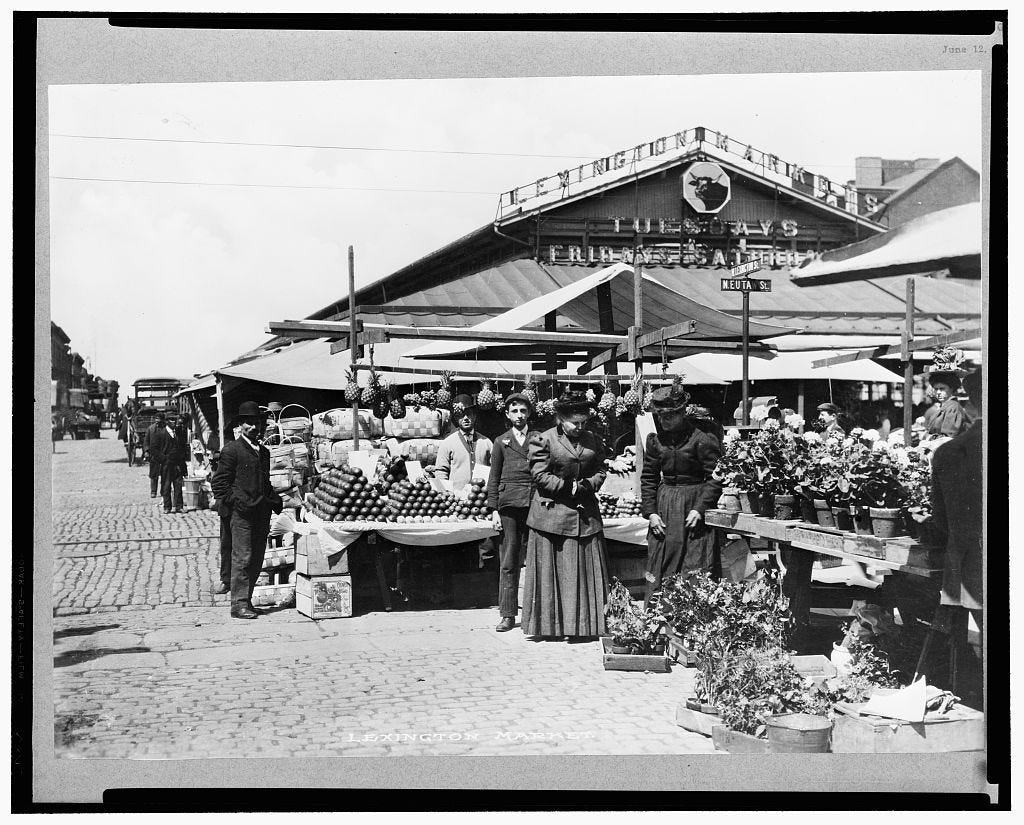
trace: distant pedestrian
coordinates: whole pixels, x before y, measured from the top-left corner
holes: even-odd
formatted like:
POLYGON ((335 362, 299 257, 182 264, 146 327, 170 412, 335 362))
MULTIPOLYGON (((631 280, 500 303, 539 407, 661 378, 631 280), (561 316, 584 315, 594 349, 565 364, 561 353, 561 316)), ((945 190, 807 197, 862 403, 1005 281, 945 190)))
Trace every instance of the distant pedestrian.
POLYGON ((491 456, 491 466, 487 488, 487 504, 493 509, 492 520, 494 528, 501 532, 499 591, 500 622, 496 628, 497 633, 513 629, 518 611, 518 588, 521 567, 525 559, 528 533, 527 518, 534 487, 529 465, 529 439, 540 435, 540 431, 529 429, 529 419, 533 412, 533 406, 526 396, 516 393, 509 396, 505 402, 505 414, 512 428, 496 439, 491 456))
POLYGON ((187 435, 182 428, 166 421, 164 428, 155 432, 151 439, 150 451, 161 464, 161 477, 163 489, 164 513, 172 513, 172 494, 173 496, 173 512, 181 513, 183 508, 182 485, 188 454, 187 435))
POLYGON ((260 614, 252 608, 251 600, 256 581, 262 568, 270 526, 271 513, 281 513, 282 502, 270 483, 270 454, 266 447, 258 446, 259 428, 263 420, 256 402, 244 402, 238 410, 239 437, 221 450, 217 470, 213 477, 212 488, 222 514, 225 508, 230 513, 232 541, 231 578, 231 617, 254 620, 260 614))
POLYGON ((160 494, 163 495, 162 472, 162 460, 152 452, 152 441, 155 433, 164 428, 166 423, 166 418, 164 412, 158 412, 153 421, 145 431, 143 438, 143 450, 149 462, 149 473, 151 498, 158 498, 157 487, 160 482, 160 494))
POLYGON ((822 428, 822 435, 826 438, 832 436, 836 436, 840 438, 845 438, 846 432, 841 423, 842 411, 838 406, 830 402, 825 402, 817 406, 819 426, 822 428))

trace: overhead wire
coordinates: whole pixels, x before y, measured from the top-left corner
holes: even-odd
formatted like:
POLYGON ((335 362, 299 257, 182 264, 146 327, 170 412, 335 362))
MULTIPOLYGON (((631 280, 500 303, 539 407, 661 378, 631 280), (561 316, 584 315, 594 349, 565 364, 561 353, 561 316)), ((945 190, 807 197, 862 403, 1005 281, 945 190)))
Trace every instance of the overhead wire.
POLYGON ((275 184, 224 182, 202 181, 186 181, 139 179, 105 178, 81 176, 49 175, 50 179, 61 180, 168 185, 257 188, 347 191, 442 194, 471 195, 486 195, 494 198, 496 193, 492 191, 417 189, 366 187, 348 187, 321 185, 275 184))

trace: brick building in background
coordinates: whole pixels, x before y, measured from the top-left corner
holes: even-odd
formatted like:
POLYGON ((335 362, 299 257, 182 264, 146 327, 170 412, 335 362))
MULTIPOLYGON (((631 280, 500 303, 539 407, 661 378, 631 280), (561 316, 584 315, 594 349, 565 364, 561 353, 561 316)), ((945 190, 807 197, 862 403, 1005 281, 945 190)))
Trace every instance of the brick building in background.
POLYGON ((877 157, 857 157, 856 162, 856 180, 851 182, 860 192, 859 213, 889 228, 893 228, 928 213, 955 206, 980 200, 980 174, 956 156, 942 163, 936 158, 921 158, 914 160, 894 160, 877 157))

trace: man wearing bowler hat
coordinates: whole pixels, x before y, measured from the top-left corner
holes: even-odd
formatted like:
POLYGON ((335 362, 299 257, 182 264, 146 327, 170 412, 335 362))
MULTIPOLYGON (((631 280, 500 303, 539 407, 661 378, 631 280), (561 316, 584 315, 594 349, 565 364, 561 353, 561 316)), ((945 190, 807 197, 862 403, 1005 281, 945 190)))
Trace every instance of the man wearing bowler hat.
POLYGON ((839 418, 841 411, 838 406, 830 402, 825 402, 817 406, 818 416, 818 420, 823 426, 822 434, 826 438, 833 435, 843 438, 847 434, 839 422, 839 418))
POLYGON ((225 445, 220 454, 218 468, 212 479, 212 488, 221 514, 230 513, 231 537, 231 617, 254 620, 259 614, 250 605, 253 589, 262 568, 269 529, 271 512, 280 513, 283 504, 270 483, 270 454, 267 448, 258 444, 259 428, 263 418, 256 402, 245 402, 240 405, 237 418, 240 437, 225 445))

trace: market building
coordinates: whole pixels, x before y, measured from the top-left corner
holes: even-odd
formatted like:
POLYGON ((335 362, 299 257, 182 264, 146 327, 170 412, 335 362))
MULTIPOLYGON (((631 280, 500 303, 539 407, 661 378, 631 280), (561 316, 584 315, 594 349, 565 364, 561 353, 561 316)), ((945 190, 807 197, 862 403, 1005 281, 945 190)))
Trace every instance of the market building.
POLYGON ((957 156, 941 163, 938 159, 892 160, 875 157, 857 157, 856 162, 856 178, 853 182, 861 196, 859 213, 889 228, 894 228, 923 215, 962 204, 979 202, 980 198, 980 174, 957 156))

